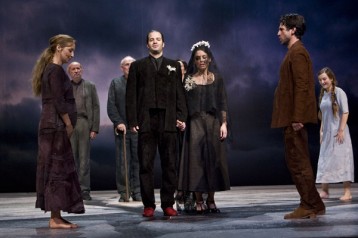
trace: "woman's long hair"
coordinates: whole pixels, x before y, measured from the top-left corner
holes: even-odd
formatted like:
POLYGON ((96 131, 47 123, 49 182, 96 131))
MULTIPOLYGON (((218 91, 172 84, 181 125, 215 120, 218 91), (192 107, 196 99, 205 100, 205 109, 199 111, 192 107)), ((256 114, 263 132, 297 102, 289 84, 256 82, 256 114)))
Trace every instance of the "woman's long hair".
POLYGON ((59 34, 54 36, 49 39, 49 45, 42 53, 35 64, 32 73, 32 86, 33 92, 35 96, 40 96, 41 94, 41 88, 42 76, 43 72, 46 67, 51 61, 53 58, 56 51, 56 48, 59 44, 61 47, 65 47, 75 42, 74 38, 68 35, 63 34, 59 34))
POLYGON ((208 71, 214 73, 219 73, 219 71, 216 62, 212 53, 210 49, 207 45, 199 45, 195 47, 193 46, 191 57, 188 64, 187 75, 191 75, 196 73, 197 71, 197 69, 195 63, 195 55, 198 50, 201 50, 205 52, 211 60, 210 64, 209 65, 208 71))
MULTIPOLYGON (((324 73, 326 73, 327 77, 332 80, 331 100, 332 104, 332 109, 334 117, 337 117, 337 115, 339 107, 337 103, 336 93, 335 88, 336 87, 338 83, 336 79, 335 75, 331 69, 327 67, 323 67, 317 74, 317 76, 319 76, 324 73)), ((319 98, 319 104, 317 105, 320 105, 325 91, 323 87, 321 87, 319 98)), ((319 111, 318 117, 321 121, 322 119, 322 113, 320 109, 319 111)))

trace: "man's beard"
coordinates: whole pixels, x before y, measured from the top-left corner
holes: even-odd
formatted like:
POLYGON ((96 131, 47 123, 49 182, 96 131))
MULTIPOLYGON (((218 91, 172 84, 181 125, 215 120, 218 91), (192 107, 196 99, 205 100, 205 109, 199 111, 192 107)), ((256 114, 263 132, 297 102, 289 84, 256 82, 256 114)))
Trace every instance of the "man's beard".
POLYGON ((282 39, 284 40, 280 40, 281 44, 285 46, 287 46, 289 44, 289 40, 287 39, 282 39))
POLYGON ((159 55, 162 51, 156 50, 150 50, 151 54, 155 55, 159 55))

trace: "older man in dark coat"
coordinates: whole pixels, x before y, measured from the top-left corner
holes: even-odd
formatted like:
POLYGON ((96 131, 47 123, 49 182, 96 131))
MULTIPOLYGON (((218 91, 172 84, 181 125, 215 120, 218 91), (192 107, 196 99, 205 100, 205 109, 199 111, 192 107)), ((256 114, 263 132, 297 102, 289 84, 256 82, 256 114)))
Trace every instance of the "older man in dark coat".
POLYGON ((176 216, 177 212, 173 209, 175 188, 177 187, 177 181, 175 165, 176 155, 177 126, 180 130, 185 130, 185 121, 187 117, 187 110, 184 90, 181 79, 181 71, 179 62, 163 57, 164 39, 163 34, 157 31, 150 31, 147 36, 147 46, 149 50, 149 56, 132 63, 129 72, 126 93, 126 105, 128 125, 132 131, 139 133, 138 144, 138 155, 140 167, 140 180, 142 199, 144 206, 143 216, 148 217, 152 217, 156 208, 154 194, 154 180, 153 171, 156 152, 158 147, 161 161, 162 175, 162 184, 160 192, 161 206, 166 216, 176 216))

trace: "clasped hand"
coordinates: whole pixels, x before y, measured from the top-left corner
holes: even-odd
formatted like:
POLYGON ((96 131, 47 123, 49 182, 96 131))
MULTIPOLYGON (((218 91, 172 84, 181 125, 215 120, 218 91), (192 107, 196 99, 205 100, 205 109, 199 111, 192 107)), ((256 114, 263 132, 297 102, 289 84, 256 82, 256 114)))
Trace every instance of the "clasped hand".
POLYGON ((176 123, 176 127, 178 127, 180 131, 184 131, 186 127, 186 126, 185 122, 184 122, 177 120, 176 123))
POLYGON ((125 124, 121 123, 122 124, 118 124, 116 128, 116 133, 119 133, 117 134, 121 133, 126 134, 126 128, 125 124))

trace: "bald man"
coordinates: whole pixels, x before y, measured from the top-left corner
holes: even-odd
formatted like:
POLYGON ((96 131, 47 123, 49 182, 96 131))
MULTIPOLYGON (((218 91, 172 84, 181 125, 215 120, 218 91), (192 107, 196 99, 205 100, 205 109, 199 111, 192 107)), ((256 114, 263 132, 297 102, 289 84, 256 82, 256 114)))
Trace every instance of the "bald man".
POLYGON ((117 190, 120 195, 119 202, 129 202, 131 196, 133 201, 141 201, 140 183, 139 178, 139 164, 137 151, 138 139, 138 133, 131 132, 128 128, 127 118, 126 120, 125 100, 127 80, 130 66, 135 60, 132 56, 125 56, 120 63, 120 68, 123 74, 123 75, 112 80, 110 86, 108 93, 107 109, 107 113, 114 126, 115 141, 116 151, 115 149, 116 163, 116 180, 117 190), (126 158, 124 159, 124 155, 123 140, 125 140, 126 150, 126 158), (127 168, 128 190, 126 186, 126 167, 127 168), (124 161, 128 162, 126 166, 125 165, 124 161))
POLYGON ((82 79, 82 74, 83 70, 81 64, 77 62, 72 62, 68 67, 68 72, 71 78, 71 82, 73 87, 73 93, 75 98, 77 110, 77 123, 74 129, 73 135, 71 137, 71 144, 74 156, 81 189, 83 200, 91 200, 90 191, 90 140, 94 140, 99 131, 100 115, 100 110, 99 101, 96 88, 93 82, 82 79))

